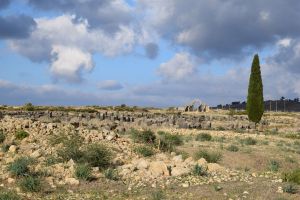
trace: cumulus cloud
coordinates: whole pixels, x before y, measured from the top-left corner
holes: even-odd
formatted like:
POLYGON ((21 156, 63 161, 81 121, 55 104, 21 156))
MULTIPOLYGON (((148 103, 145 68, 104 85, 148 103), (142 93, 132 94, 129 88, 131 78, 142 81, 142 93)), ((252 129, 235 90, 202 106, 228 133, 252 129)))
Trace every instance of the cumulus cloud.
POLYGON ((189 53, 181 52, 183 53, 177 53, 172 59, 167 62, 161 64, 159 67, 157 71, 160 76, 167 80, 180 80, 190 78, 196 71, 196 65, 191 55, 187 54, 189 53))
POLYGON ((123 0, 74 0, 70 1, 60 0, 43 1, 39 0, 27 0, 29 4, 39 9, 48 10, 60 11, 63 13, 67 13, 72 15, 76 15, 77 20, 81 18, 87 19, 91 28, 100 28, 108 33, 117 32, 121 26, 126 26, 130 24, 132 20, 132 8, 123 0))
POLYGON ((81 70, 90 71, 93 69, 94 65, 93 63, 91 54, 84 52, 77 48, 66 47, 64 46, 56 45, 55 47, 54 45, 51 54, 52 54, 54 58, 50 67, 50 72, 51 70, 52 74, 58 77, 63 77, 67 79, 68 81, 72 82, 77 82, 79 77, 79 72, 80 74, 81 70))
POLYGON ((0 39, 14 39, 27 38, 34 29, 36 25, 36 23, 33 19, 32 17, 24 15, 12 15, 10 16, 0 16, 0 39))
POLYGON ((36 19, 37 27, 32 33, 28 39, 18 40, 10 40, 10 47, 15 51, 31 59, 32 61, 39 62, 45 61, 50 63, 50 69, 53 75, 59 75, 58 78, 62 78, 68 81, 71 80, 81 80, 80 76, 79 69, 90 71, 92 67, 92 63, 91 58, 94 53, 100 53, 106 56, 114 56, 127 53, 132 51, 136 40, 134 31, 128 27, 120 27, 119 31, 112 35, 104 32, 100 29, 89 30, 87 21, 83 20, 79 22, 74 20, 75 16, 64 15, 53 18, 40 18, 36 19), (82 55, 77 58, 69 52, 82 55), (59 70, 63 70, 60 73, 59 70))
POLYGON ((119 90, 123 88, 123 85, 117 81, 115 80, 104 80, 106 81, 102 81, 98 83, 97 87, 102 90, 119 90))
POLYGON ((295 36, 299 35, 300 28, 300 24, 299 20, 290 20, 293 19, 298 19, 300 15, 298 11, 300 7, 300 2, 296 2, 291 0, 284 1, 278 0, 268 0, 264 1, 256 0, 250 1, 224 0, 210 0, 198 1, 190 0, 182 1, 178 0, 172 1, 155 1, 155 3, 151 0, 140 0, 138 5, 144 12, 147 20, 146 24, 156 30, 164 38, 175 44, 189 48, 197 55, 209 55, 212 59, 222 58, 230 56, 239 56, 251 49, 261 49, 266 46, 274 43, 278 37, 282 38, 295 36))

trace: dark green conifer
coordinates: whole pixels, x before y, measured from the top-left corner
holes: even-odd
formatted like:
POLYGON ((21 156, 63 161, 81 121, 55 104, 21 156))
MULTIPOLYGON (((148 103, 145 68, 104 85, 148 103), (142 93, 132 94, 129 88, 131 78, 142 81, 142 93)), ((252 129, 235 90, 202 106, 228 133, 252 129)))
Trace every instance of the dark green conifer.
POLYGON ((260 122, 261 119, 264 112, 264 108, 263 87, 259 60, 259 56, 256 54, 253 59, 251 70, 251 72, 248 89, 247 104, 247 112, 249 120, 255 123, 255 125, 260 122))

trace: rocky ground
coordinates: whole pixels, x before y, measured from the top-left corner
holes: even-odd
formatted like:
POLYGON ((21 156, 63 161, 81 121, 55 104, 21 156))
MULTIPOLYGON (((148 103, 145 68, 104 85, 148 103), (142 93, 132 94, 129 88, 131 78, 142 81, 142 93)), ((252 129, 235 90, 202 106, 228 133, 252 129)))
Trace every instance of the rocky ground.
POLYGON ((246 116, 241 113, 222 111, 212 111, 208 113, 176 113, 164 111, 110 111, 96 110, 92 112, 72 111, 11 111, 6 110, 0 112, 0 199, 140 199, 282 199, 300 199, 300 158, 300 113, 266 113, 259 127, 255 130, 253 124, 249 123, 246 116))

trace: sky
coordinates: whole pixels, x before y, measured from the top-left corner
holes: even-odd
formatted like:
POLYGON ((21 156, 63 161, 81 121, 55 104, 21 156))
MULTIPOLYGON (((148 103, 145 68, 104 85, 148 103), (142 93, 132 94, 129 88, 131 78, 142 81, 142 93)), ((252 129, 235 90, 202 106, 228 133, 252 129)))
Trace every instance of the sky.
POLYGON ((197 98, 209 105, 225 104, 234 101, 245 101, 253 56, 259 53, 263 80, 265 99, 278 99, 282 96, 293 99, 300 96, 300 1, 290 0, 255 0, 249 1, 231 0, 73 0, 0 0, 0 104, 19 105, 30 102, 36 105, 117 105, 167 107, 184 105, 197 98))

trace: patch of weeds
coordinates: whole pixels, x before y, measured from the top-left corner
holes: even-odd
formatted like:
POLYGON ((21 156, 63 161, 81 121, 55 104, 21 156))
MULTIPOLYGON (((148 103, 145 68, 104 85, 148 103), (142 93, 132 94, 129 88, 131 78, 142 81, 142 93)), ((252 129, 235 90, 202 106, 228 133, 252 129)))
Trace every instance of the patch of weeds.
POLYGON ((214 190, 217 192, 222 190, 224 188, 218 185, 214 185, 214 190))
POLYGON ((8 166, 8 170, 12 175, 17 176, 23 176, 28 175, 29 171, 29 165, 32 164, 33 160, 26 157, 21 157, 17 159, 8 166))
POLYGON ((213 140, 217 142, 224 143, 226 141, 226 137, 222 136, 220 137, 214 137, 214 139, 213 140))
POLYGON ((81 161, 81 160, 84 155, 83 151, 80 149, 82 142, 81 137, 77 135, 70 139, 64 140, 62 142, 64 146, 65 147, 57 151, 58 156, 64 160, 62 161, 68 161, 71 159, 72 159, 77 162, 81 161))
POLYGON ((286 161, 290 163, 296 163, 296 160, 292 157, 286 157, 285 160, 286 161))
POLYGON ((40 192, 42 188, 41 179, 39 177, 31 176, 27 176, 22 179, 21 180, 19 184, 21 189, 25 192, 40 192))
POLYGON ((145 157, 149 157, 153 155, 154 155, 154 151, 151 147, 147 146, 139 146, 135 148, 134 151, 139 154, 145 157))
POLYGON ((247 138, 241 140, 241 143, 247 145, 256 145, 257 144, 257 140, 251 137, 247 137, 247 138))
POLYGON ((32 103, 26 103, 23 107, 24 110, 29 111, 34 111, 35 108, 32 103))
POLYGON ((265 135, 278 135, 279 134, 278 129, 279 128, 274 128, 276 129, 267 130, 265 131, 265 135))
POLYGON ((262 141, 261 144, 264 145, 269 145, 269 141, 265 140, 266 141, 262 141))
POLYGON ((9 149, 11 145, 9 144, 2 144, 2 147, 1 148, 3 152, 8 152, 9 149))
POLYGON ((46 166, 51 166, 60 162, 62 160, 53 156, 50 156, 45 160, 46 166))
POLYGON ((239 150, 238 146, 234 145, 229 145, 231 146, 227 147, 227 150, 233 152, 238 152, 239 150))
POLYGON ((131 129, 130 133, 132 138, 134 142, 149 144, 154 144, 155 142, 156 137, 154 133, 150 130, 140 131, 133 129, 131 129))
POLYGON ((296 194, 298 190, 296 186, 291 184, 288 185, 284 187, 283 186, 283 191, 290 194, 296 194))
POLYGON ((207 173, 205 169, 203 169, 203 167, 198 164, 196 164, 193 170, 193 174, 199 176, 203 176, 207 175, 207 173))
POLYGON ((76 166, 75 173, 76 178, 80 179, 78 180, 83 180, 88 181, 92 179, 92 168, 88 165, 84 164, 80 164, 76 166))
POLYGON ((118 171, 116 169, 112 169, 110 168, 106 170, 104 174, 107 179, 115 181, 119 180, 119 178, 118 171))
POLYGON ((279 162, 275 160, 271 160, 269 163, 269 170, 274 171, 272 172, 277 172, 280 166, 279 162))
POLYGON ((193 136, 191 135, 187 135, 189 136, 185 136, 184 139, 185 142, 188 142, 193 140, 193 136))
POLYGON ((154 200, 161 200, 166 199, 166 195, 165 194, 162 190, 158 190, 151 193, 151 199, 154 200))
POLYGON ((160 150, 165 151, 170 151, 168 152, 174 151, 176 146, 182 145, 183 143, 182 137, 179 135, 173 135, 169 133, 161 131, 159 131, 158 134, 159 137, 158 138, 156 144, 160 150))
POLYGON ((0 191, 0 200, 19 200, 22 198, 14 191, 0 191))
POLYGON ((209 152, 205 150, 200 150, 196 152, 195 157, 197 160, 201 158, 204 158, 207 162, 212 163, 216 163, 221 160, 222 156, 222 154, 218 152, 209 152))
POLYGON ((2 130, 0 130, 0 143, 3 143, 5 141, 6 137, 2 130))
POLYGON ((23 130, 20 130, 16 131, 15 135, 16 139, 21 140, 29 136, 29 133, 23 130))
POLYGON ((300 168, 298 168, 294 170, 283 174, 283 180, 287 182, 291 182, 293 183, 300 184, 300 168))
POLYGON ((178 155, 182 155, 183 160, 188 159, 186 158, 190 157, 189 153, 185 151, 181 151, 177 150, 174 152, 178 155))
POLYGON ((300 139, 300 133, 288 133, 284 135, 284 137, 292 139, 300 139))
POLYGON ((216 130, 221 131, 225 131, 226 129, 224 127, 220 126, 216 128, 218 129, 216 130))
POLYGON ((212 138, 211 134, 207 133, 201 133, 197 135, 195 140, 198 141, 211 141, 212 139, 212 138))
POLYGON ((84 158, 82 159, 93 167, 98 167, 101 169, 105 169, 111 165, 112 156, 112 152, 106 146, 102 144, 94 144, 87 146, 87 147, 84 153, 84 158))
POLYGON ((62 133, 59 135, 54 135, 49 138, 49 141, 50 145, 53 145, 51 146, 56 145, 61 143, 65 144, 67 140, 68 141, 69 140, 66 134, 62 133))

